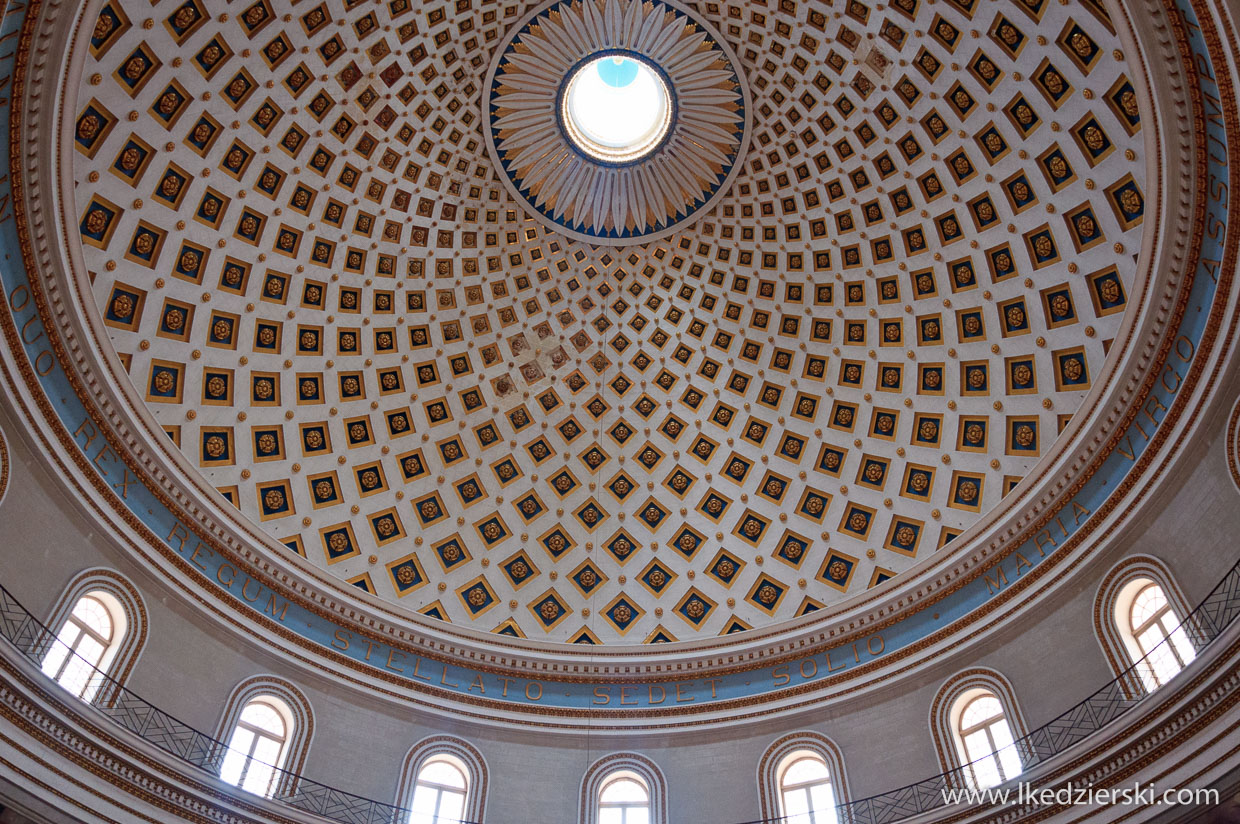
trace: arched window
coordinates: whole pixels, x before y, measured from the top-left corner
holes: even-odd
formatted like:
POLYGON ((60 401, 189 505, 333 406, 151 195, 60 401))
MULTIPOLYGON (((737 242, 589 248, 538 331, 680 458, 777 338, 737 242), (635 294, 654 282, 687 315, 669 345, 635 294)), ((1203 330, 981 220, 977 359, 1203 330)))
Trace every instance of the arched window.
POLYGON ((137 590, 125 579, 111 570, 97 568, 84 571, 70 581, 53 607, 45 624, 57 634, 47 637, 39 649, 42 671, 70 692, 86 701, 106 704, 115 698, 118 686, 124 683, 145 643, 147 632, 145 607, 137 590))
POLYGON ((222 743, 217 758, 219 774, 223 781, 259 795, 270 797, 294 793, 297 776, 304 764, 314 726, 313 714, 305 696, 291 683, 273 676, 257 676, 241 682, 229 696, 215 738, 222 743))
POLYGON ((104 681, 99 672, 106 673, 115 658, 119 645, 126 632, 125 611, 115 597, 101 590, 92 590, 79 598, 57 632, 56 639, 49 645, 42 662, 42 671, 54 679, 63 687, 75 695, 87 701, 92 701, 104 681))
POLYGON ((931 727, 943 771, 958 777, 952 783, 977 788, 988 788, 1012 779, 1023 771, 1019 740, 1028 732, 1010 684, 1001 674, 990 669, 974 668, 960 673, 948 681, 939 692, 931 708, 931 727))
POLYGON ((962 762, 966 765, 974 786, 981 788, 992 787, 1020 774, 1022 767, 1020 757, 1013 745, 1014 737, 1001 701, 993 693, 981 689, 963 694, 957 701, 959 708, 955 731, 962 762))
POLYGON ((1096 630, 1112 669, 1134 696, 1151 691, 1164 684, 1196 657, 1196 649, 1192 641, 1191 624, 1184 624, 1189 613, 1185 600, 1166 566, 1152 556, 1134 556, 1118 564, 1103 580, 1095 608, 1096 630))
POLYGON ((599 795, 598 804, 599 809, 598 824, 650 824, 650 791, 644 780, 636 773, 626 770, 618 770, 610 773, 604 778, 599 795))
MULTIPOLYGON (((1126 616, 1121 618, 1126 642, 1130 645, 1133 658, 1138 661, 1137 670, 1145 688, 1150 691, 1165 683, 1196 657, 1196 652, 1176 613, 1159 585, 1150 579, 1136 579, 1125 589, 1134 589, 1126 616)), ((1117 609, 1123 606, 1125 593, 1121 593, 1117 609)))
POLYGON ((837 821, 836 802, 828 766, 820 756, 807 750, 797 750, 785 757, 779 769, 779 779, 781 814, 788 824, 833 824, 837 821))
POLYGON ((263 695, 251 700, 244 706, 227 742, 228 748, 221 763, 220 777, 225 781, 253 793, 269 797, 275 793, 279 771, 283 766, 293 725, 292 712, 286 703, 275 696, 263 695))
POLYGON ((450 736, 439 735, 426 738, 411 748, 404 761, 397 790, 396 805, 411 812, 400 824, 455 824, 459 821, 481 822, 484 816, 488 771, 481 753, 466 741, 450 736))
POLYGON ((803 731, 786 735, 773 743, 759 760, 758 775, 760 806, 763 819, 781 819, 790 824, 834 824, 838 821, 840 805, 848 803, 849 796, 841 751, 829 738, 817 732, 803 731))
POLYGON ((637 753, 618 753, 600 759, 587 770, 582 787, 582 824, 668 824, 666 781, 655 763, 637 753))
POLYGON ((423 764, 418 773, 410 805, 411 813, 408 824, 453 824, 464 819, 465 806, 469 788, 468 774, 465 765, 452 756, 440 754, 432 757, 423 764))

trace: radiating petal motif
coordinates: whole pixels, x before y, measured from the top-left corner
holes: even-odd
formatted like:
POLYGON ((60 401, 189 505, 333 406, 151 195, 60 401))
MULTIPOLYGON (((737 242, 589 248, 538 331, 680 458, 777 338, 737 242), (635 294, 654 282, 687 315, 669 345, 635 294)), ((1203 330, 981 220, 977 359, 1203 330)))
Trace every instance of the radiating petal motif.
POLYGON ((595 244, 616 245, 646 242, 671 232, 714 204, 738 168, 748 140, 748 95, 734 56, 712 27, 669 0, 588 0, 584 3, 556 0, 541 7, 515 29, 495 59, 484 97, 484 111, 489 115, 488 144, 511 192, 554 228, 595 244), (559 92, 576 68, 592 56, 609 49, 630 52, 655 66, 668 86, 674 109, 667 137, 650 153, 626 164, 603 164, 579 150, 565 130, 559 92))

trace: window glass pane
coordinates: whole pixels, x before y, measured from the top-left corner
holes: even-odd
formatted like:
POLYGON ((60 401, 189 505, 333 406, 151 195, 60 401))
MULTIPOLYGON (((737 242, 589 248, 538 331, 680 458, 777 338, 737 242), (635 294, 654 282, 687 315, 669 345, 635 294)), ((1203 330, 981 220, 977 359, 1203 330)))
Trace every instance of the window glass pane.
POLYGON ((80 658, 84 660, 85 664, 97 666, 101 660, 106 648, 94 638, 90 636, 82 635, 79 640, 75 651, 80 658))
POLYGON ((411 824, 433 824, 433 820, 439 793, 436 789, 418 785, 415 789, 410 805, 412 812, 409 820, 411 824))
POLYGON ((624 824, 623 819, 623 811, 617 808, 604 808, 600 810, 599 820, 599 824, 624 824))
POLYGON ((644 807, 628 808, 625 824, 648 824, 649 820, 649 813, 648 808, 644 807))
POLYGON ((999 759, 1004 775, 1004 780, 1008 780, 1020 775, 1023 769, 1018 750, 1014 745, 1002 748, 999 752, 999 759))
POLYGON ((259 701, 253 701, 243 709, 240 720, 272 734, 276 738, 283 739, 285 735, 285 722, 278 712, 269 704, 259 701))
POLYGON ((994 745, 997 749, 1006 747, 1014 742, 1010 727, 1005 719, 1003 719, 989 725, 989 730, 994 741, 994 745))
POLYGON ((1196 651, 1185 630, 1181 627, 1177 627, 1170 631, 1171 642, 1179 656, 1182 662, 1186 665, 1196 659, 1196 651))
POLYGON ((967 729, 977 726, 990 719, 1003 714, 1002 706, 996 697, 992 694, 984 694, 969 702, 961 716, 961 729, 967 729))
POLYGON ((241 785, 243 789, 261 795, 269 795, 272 789, 274 769, 268 765, 251 760, 248 766, 245 777, 241 785))
POLYGON ((463 818, 465 798, 464 794, 444 790, 441 795, 439 807, 439 821, 435 824, 454 824, 463 818))
POLYGON ((787 791, 783 796, 784 802, 784 814, 789 816, 798 815, 808 812, 810 808, 810 795, 806 790, 802 789, 787 791))
POLYGON ((1152 619, 1157 612, 1168 605, 1161 588, 1155 584, 1151 584, 1140 591, 1134 600, 1132 608, 1132 619, 1134 631, 1152 619))
POLYGON ((430 761, 422 768, 418 777, 418 783, 429 783, 458 788, 462 790, 466 788, 465 777, 457 767, 444 760, 430 761))
POLYGON ((60 631, 55 642, 50 645, 41 667, 43 672, 52 677, 56 677, 70 654, 72 645, 80 634, 78 627, 71 622, 66 622, 60 631))
POLYGON ((815 819, 818 824, 825 822, 834 822, 836 818, 835 801, 833 792, 829 784, 820 784, 810 788, 810 796, 813 809, 815 813, 815 819))
POLYGON ((278 764, 281 752, 283 746, 281 742, 263 736, 259 736, 253 750, 253 758, 266 764, 273 766, 280 766, 278 764))
POLYGON ((254 737, 252 733, 242 728, 236 728, 228 744, 229 748, 224 758, 221 766, 220 775, 225 782, 236 785, 240 779, 242 771, 248 758, 250 746, 254 737))
POLYGON ((964 737, 964 743, 966 754, 969 760, 976 760, 992 754, 989 738, 986 735, 984 730, 978 730, 964 737))
POLYGON ((603 803, 630 802, 648 802, 648 796, 645 788, 635 780, 623 778, 609 782, 603 789, 600 799, 603 803))
POLYGON ((106 640, 110 640, 112 633, 112 619, 104 605, 98 599, 88 596, 79 599, 71 614, 92 631, 106 640))
POLYGON ((979 788, 985 788, 997 785, 1001 781, 996 760, 993 756, 989 756, 980 760, 973 762, 972 767, 977 785, 979 788))
POLYGON ((1147 658, 1147 663, 1152 669, 1158 682, 1162 684, 1174 677, 1181 669, 1179 662, 1166 644, 1156 648, 1147 658))
POLYGON ((829 779, 827 767, 820 759, 813 757, 804 757, 796 760, 786 769, 783 775, 783 786, 790 786, 829 779))
POLYGON ((86 693, 95 671, 87 662, 77 657, 71 657, 66 663, 58 681, 68 691, 80 697, 86 693))

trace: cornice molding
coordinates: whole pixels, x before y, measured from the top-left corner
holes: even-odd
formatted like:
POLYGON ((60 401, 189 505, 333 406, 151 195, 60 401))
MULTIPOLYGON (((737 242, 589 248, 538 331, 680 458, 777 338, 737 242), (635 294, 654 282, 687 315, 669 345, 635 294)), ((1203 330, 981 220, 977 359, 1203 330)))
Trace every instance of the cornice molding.
MULTIPOLYGON (((1194 236, 1205 228, 1192 177, 1172 170, 1192 167, 1204 155, 1189 84, 1184 82, 1175 25, 1154 24, 1170 19, 1164 5, 1149 1, 1142 6, 1141 50, 1130 13, 1116 8, 1121 30, 1147 70, 1138 82, 1160 87, 1146 133, 1156 145, 1161 187, 1147 198, 1157 206, 1158 230, 1145 233, 1143 312, 1129 319, 1117 344, 1126 352, 1098 382, 1067 438, 1072 448, 1045 460, 1012 495, 1014 505, 985 518, 958 541, 960 548, 936 554, 894 582, 835 608, 750 637, 677 644, 664 649, 562 649, 418 621, 328 580, 322 573, 279 552, 267 538, 225 506, 171 448, 122 377, 115 357, 97 349, 99 318, 77 310, 90 302, 67 297, 82 284, 61 273, 79 271, 59 208, 65 196, 39 184, 53 175, 65 147, 48 147, 38 136, 58 132, 72 110, 45 106, 42 91, 55 81, 62 95, 81 66, 78 59, 57 79, 52 72, 57 49, 95 6, 91 3, 75 19, 63 14, 60 3, 46 0, 23 39, 30 57, 22 117, 16 128, 23 228, 29 259, 41 274, 22 300, 35 302, 50 327, 53 348, 77 392, 99 412, 92 425, 106 431, 113 449, 222 555, 287 599, 328 618, 431 660, 465 662, 479 670, 574 683, 617 681, 637 682, 742 672, 800 660, 810 651, 864 641, 876 631, 895 626, 971 582, 1040 528, 1118 445, 1107 438, 1138 418, 1145 392, 1162 376, 1161 359, 1173 355, 1175 323, 1186 308, 1194 236)), ((966 617, 874 662, 835 677, 760 698, 645 713, 590 712, 620 727, 694 724, 787 712, 897 679, 934 658, 984 618, 991 633, 1089 564, 1153 491, 1199 422, 1234 343, 1234 295, 1227 280, 1234 265, 1235 240, 1231 238, 1213 314, 1218 329, 1203 336, 1194 365, 1151 444, 1116 494, 1079 531, 1029 574, 966 617)), ((12 350, 3 353, 13 399, 31 422, 37 447, 134 556, 230 627, 304 665, 392 697, 409 700, 414 684, 359 664, 226 600, 157 534, 128 515, 113 488, 93 475, 74 444, 72 428, 54 420, 30 362, 23 360, 11 313, 17 304, 12 295, 4 315, 12 350)), ((574 725, 573 712, 492 704, 479 713, 461 696, 424 687, 431 700, 469 715, 534 723, 574 725)), ((1217 34, 1211 32, 1213 52, 1222 60, 1217 34)))

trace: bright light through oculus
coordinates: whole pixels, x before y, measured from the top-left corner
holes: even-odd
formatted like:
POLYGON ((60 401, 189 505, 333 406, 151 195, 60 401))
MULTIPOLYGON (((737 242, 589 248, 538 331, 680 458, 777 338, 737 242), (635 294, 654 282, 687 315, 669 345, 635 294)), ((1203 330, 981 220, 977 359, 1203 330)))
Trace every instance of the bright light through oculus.
POLYGON ((569 137, 577 147, 590 156, 609 163, 631 162, 645 156, 659 146, 671 126, 672 109, 669 91, 665 83, 652 67, 639 59, 627 56, 609 55, 586 62, 569 77, 562 101, 562 120, 569 137))

